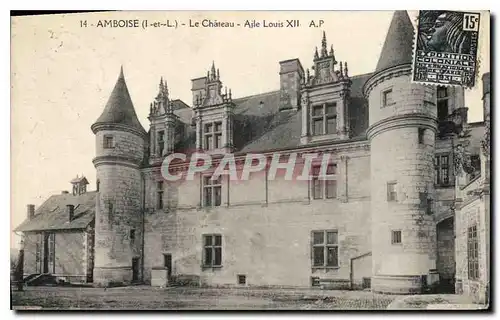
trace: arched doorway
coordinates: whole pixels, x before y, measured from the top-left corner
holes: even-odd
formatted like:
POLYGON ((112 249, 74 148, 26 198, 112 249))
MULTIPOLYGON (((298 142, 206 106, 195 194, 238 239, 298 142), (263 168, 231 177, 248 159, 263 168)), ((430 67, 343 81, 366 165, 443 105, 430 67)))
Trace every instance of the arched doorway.
POLYGON ((439 292, 443 293, 454 293, 455 271, 455 244, 454 221, 454 217, 452 216, 443 220, 437 224, 437 268, 440 278, 439 292))

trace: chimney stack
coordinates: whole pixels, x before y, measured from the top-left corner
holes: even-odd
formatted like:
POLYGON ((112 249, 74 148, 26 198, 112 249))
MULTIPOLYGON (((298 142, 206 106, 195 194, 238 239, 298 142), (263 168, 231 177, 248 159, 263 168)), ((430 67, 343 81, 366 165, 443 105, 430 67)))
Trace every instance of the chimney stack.
POLYGON ((67 208, 67 213, 69 217, 69 221, 72 221, 74 217, 74 205, 69 204, 65 207, 67 208))
POLYGON ((27 217, 29 220, 33 218, 35 214, 35 205, 31 204, 28 204, 27 207, 27 217))

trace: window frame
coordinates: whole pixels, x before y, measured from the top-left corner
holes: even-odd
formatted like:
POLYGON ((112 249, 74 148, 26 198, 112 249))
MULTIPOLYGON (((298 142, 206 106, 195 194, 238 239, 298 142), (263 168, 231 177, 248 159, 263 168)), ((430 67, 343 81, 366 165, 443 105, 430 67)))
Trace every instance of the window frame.
POLYGON ((311 128, 310 133, 313 136, 317 136, 333 134, 337 134, 338 130, 337 125, 337 105, 338 107, 337 101, 333 101, 335 102, 330 102, 321 104, 311 105, 311 115, 310 124, 311 128), (334 128, 333 132, 329 132, 328 127, 328 120, 332 120, 330 119, 334 119, 334 128), (316 122, 320 123, 321 129, 319 133, 316 133, 316 127, 317 129, 316 122), (329 107, 333 107, 333 112, 329 113, 327 112, 329 107), (320 110, 320 114, 315 115, 315 110, 320 110))
POLYGON ((211 122, 204 123, 203 128, 203 150, 214 150, 222 148, 223 121, 213 121, 211 122), (209 128, 209 130, 206 129, 209 128))
POLYGON ((158 153, 160 156, 164 154, 163 153, 165 149, 165 130, 160 130, 158 131, 157 132, 157 143, 158 153))
POLYGON ((161 181, 156 181, 156 204, 155 206, 157 210, 161 210, 164 209, 165 205, 164 204, 164 181, 159 180, 161 181))
POLYGON ((424 145, 425 143, 425 133, 426 129, 422 127, 419 127, 418 130, 418 144, 420 145, 424 145))
POLYGON ((435 186, 446 187, 452 186, 450 174, 451 172, 450 163, 451 157, 449 153, 440 153, 435 155, 434 162, 435 186), (446 179, 443 179, 443 173, 446 173, 446 179), (446 164, 441 160, 446 159, 446 164))
POLYGON ((103 137, 103 149, 114 149, 115 147, 114 136, 109 134, 105 134, 103 137))
POLYGON ((211 174, 209 175, 202 175, 202 201, 203 207, 209 208, 212 207, 220 207, 222 204, 222 174, 215 180, 212 179, 213 175, 211 174), (207 203, 207 191, 210 190, 210 203, 207 203), (218 195, 219 199, 217 199, 217 194, 216 190, 219 190, 218 195))
POLYGON ((394 245, 402 245, 402 230, 398 229, 399 230, 391 230, 391 244, 394 245))
POLYGON ((381 103, 382 107, 387 107, 395 104, 393 97, 393 88, 391 87, 386 89, 381 92, 381 99, 382 99, 381 103), (391 99, 388 99, 388 95, 390 95, 389 98, 391 99))
POLYGON ((329 199, 329 200, 338 198, 338 184, 337 182, 338 178, 337 174, 338 167, 337 163, 329 163, 326 171, 326 175, 330 179, 322 178, 321 175, 321 164, 311 166, 311 191, 312 199, 315 200, 329 199), (316 186, 318 186, 321 194, 317 196, 316 190, 316 186), (334 190, 333 196, 329 196, 328 190, 334 190), (334 168, 333 173, 329 173, 329 168, 334 168), (330 186, 333 189, 329 189, 330 186))
POLYGON ((216 233, 211 234, 203 234, 202 239, 203 243, 202 244, 203 251, 202 252, 202 268, 221 268, 223 265, 223 259, 222 261, 223 253, 223 245, 222 234, 216 233), (207 248, 211 250, 211 263, 209 264, 206 263, 207 257, 206 253, 207 248), (221 264, 215 264, 216 260, 217 250, 215 249, 219 249, 220 255, 219 259, 221 264), (215 243, 218 236, 220 240, 220 245, 215 243), (210 237, 210 243, 208 246, 206 239, 210 237))
POLYGON ((396 202, 398 201, 397 182, 398 181, 388 181, 386 185, 387 195, 387 202, 396 202), (389 186, 394 186, 394 190, 392 191, 390 190, 389 186), (395 195, 393 199, 392 194, 394 194, 395 195))
POLYGON ((339 241, 339 233, 337 229, 326 229, 322 230, 315 230, 311 231, 311 265, 313 269, 317 269, 340 268, 339 249, 340 246, 339 241), (323 248, 323 263, 320 265, 315 263, 315 248, 323 248), (336 265, 329 265, 328 254, 330 248, 335 248, 335 253, 334 262, 336 262, 336 265), (315 243, 315 234, 322 234, 323 239, 323 243, 315 243), (334 233, 336 242, 332 243, 328 243, 328 233, 334 233))
POLYGON ((450 96, 447 88, 443 86, 438 86, 436 90, 436 102, 437 112, 436 116, 438 117, 438 121, 445 121, 450 114, 449 105, 450 96), (441 118, 439 117, 440 113, 439 109, 440 110, 441 106, 445 106, 443 105, 446 104, 446 114, 445 116, 441 118), (443 97, 439 97, 439 91, 443 92, 444 90, 445 94, 443 97))
POLYGON ((467 276, 469 280, 477 280, 480 278, 479 261, 479 248, 478 233, 478 229, 476 224, 468 227, 467 230, 467 276))

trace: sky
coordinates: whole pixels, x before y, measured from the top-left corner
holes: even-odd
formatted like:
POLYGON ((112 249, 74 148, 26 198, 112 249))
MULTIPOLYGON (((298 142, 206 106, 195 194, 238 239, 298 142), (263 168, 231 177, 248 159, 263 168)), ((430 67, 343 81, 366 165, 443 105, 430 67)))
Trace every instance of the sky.
MULTIPOLYGON (((157 94, 160 77, 166 78, 171 98, 178 98, 191 105, 191 79, 206 75, 213 61, 220 70, 221 82, 232 89, 233 99, 279 89, 279 61, 295 58, 299 58, 304 68, 311 68, 315 45, 320 47, 322 32, 326 31, 328 46, 333 45, 337 61, 348 61, 350 76, 372 72, 375 68, 393 13, 389 11, 328 11, 192 12, 148 12, 142 11, 19 17, 12 17, 11 25, 11 228, 18 225, 26 218, 26 204, 38 206, 51 195, 70 189, 70 180, 78 175, 85 175, 90 183, 89 190, 95 190, 95 169, 91 161, 95 155, 95 137, 89 128, 101 113, 114 86, 121 66, 138 116, 145 129, 150 128, 147 118, 150 103, 157 94), (249 21, 285 22, 288 18, 300 20, 301 28, 190 28, 189 23, 204 19, 242 23, 249 21), (98 21, 111 19, 146 20, 150 23, 157 22, 186 23, 187 26, 175 28, 157 27, 143 28, 97 28, 98 21), (316 28, 307 26, 311 20, 324 20, 323 26, 316 28)), ((489 71, 489 17, 482 16, 480 27, 479 75, 489 71)), ((482 121, 481 85, 479 81, 474 89, 466 91, 466 105, 469 109, 469 122, 482 121)), ((410 19, 415 24, 417 12, 409 11, 410 19)))

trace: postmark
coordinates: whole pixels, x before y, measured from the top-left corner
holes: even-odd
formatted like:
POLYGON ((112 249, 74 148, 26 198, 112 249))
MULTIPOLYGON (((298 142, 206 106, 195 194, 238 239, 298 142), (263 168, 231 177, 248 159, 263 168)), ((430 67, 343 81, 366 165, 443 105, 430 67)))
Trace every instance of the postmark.
POLYGON ((480 19, 480 13, 452 11, 422 10, 419 12, 414 55, 412 80, 416 82, 439 85, 453 85, 471 88, 475 85, 478 66, 478 47, 480 19))

